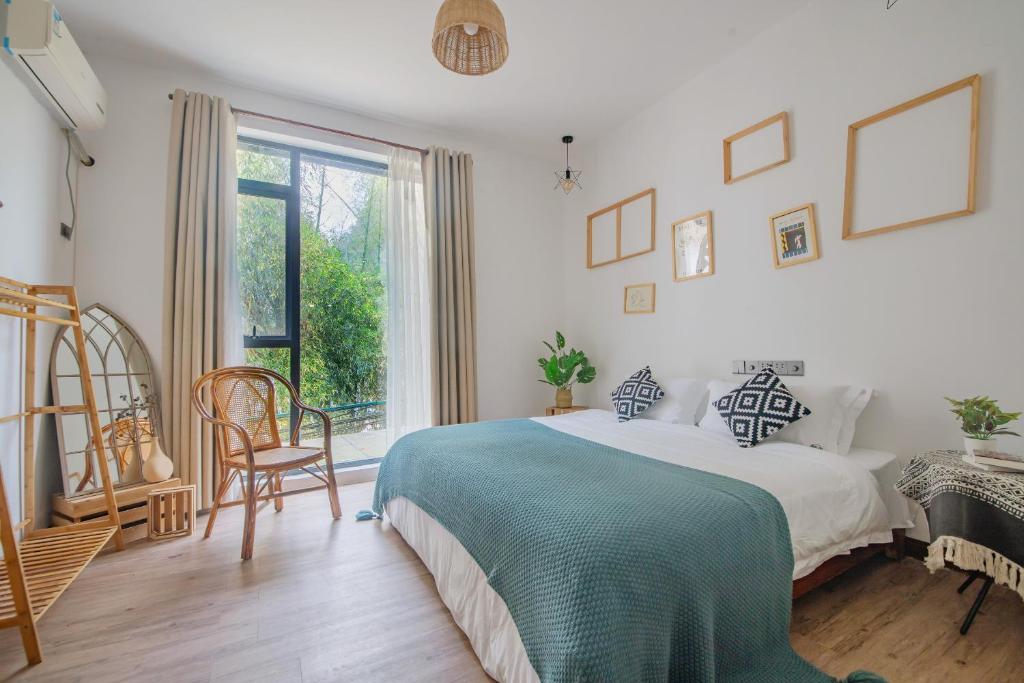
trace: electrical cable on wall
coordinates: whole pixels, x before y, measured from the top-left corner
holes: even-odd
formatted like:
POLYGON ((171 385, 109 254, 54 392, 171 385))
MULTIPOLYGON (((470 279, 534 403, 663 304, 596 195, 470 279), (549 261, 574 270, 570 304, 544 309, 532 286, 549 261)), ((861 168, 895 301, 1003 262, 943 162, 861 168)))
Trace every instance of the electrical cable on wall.
MULTIPOLYGON (((83 166, 90 167, 95 165, 95 159, 89 155, 81 141, 72 129, 64 129, 67 145, 67 157, 65 167, 65 178, 69 194, 72 216, 70 226, 61 221, 60 226, 60 235, 71 242, 77 225, 77 208, 79 193, 80 170, 79 163, 83 166), (77 160, 74 184, 71 179, 70 170, 72 152, 77 160)), ((77 276, 77 240, 74 239, 72 259, 72 278, 77 276)))
POLYGON ((71 225, 69 226, 61 222, 61 235, 66 239, 71 240, 76 226, 77 217, 76 195, 79 173, 76 165, 76 177, 74 187, 72 185, 70 174, 70 165, 72 152, 71 135, 71 131, 65 130, 65 134, 67 145, 67 153, 65 169, 65 177, 68 189, 72 215, 71 225))

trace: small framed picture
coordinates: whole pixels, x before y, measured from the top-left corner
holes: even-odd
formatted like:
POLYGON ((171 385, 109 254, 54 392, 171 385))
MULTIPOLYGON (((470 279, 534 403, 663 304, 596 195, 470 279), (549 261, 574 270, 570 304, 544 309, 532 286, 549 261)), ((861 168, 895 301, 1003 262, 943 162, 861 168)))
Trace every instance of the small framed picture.
POLYGON ((624 313, 630 314, 651 313, 655 312, 655 283, 643 283, 645 284, 626 285, 624 292, 624 313))
POLYGON ((809 203, 772 216, 769 221, 772 238, 774 266, 778 269, 818 259, 819 254, 813 203, 809 203))
POLYGON ((710 275, 714 273, 714 255, 711 211, 706 211, 679 220, 672 224, 673 262, 673 279, 678 282, 710 275))

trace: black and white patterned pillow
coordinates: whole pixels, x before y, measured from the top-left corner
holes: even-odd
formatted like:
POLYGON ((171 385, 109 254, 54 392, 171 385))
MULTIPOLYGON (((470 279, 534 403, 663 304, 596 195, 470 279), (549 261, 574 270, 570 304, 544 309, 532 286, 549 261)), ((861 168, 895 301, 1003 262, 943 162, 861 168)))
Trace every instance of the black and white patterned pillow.
POLYGON ((786 426, 811 414, 810 410, 799 402, 789 391, 775 372, 770 369, 764 369, 733 391, 724 395, 714 404, 739 445, 746 448, 755 446, 786 426))
POLYGON ((612 401, 620 422, 627 421, 637 417, 658 400, 664 396, 664 390, 653 380, 649 366, 647 366, 633 374, 621 384, 611 393, 612 401))

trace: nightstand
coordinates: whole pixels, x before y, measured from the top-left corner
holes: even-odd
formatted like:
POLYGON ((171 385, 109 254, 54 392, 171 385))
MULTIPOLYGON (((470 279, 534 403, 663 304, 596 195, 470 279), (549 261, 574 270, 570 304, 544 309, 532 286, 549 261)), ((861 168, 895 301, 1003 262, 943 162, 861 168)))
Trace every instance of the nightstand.
POLYGON ((922 505, 927 515, 932 540, 926 563, 931 571, 944 566, 947 560, 971 574, 957 591, 962 593, 975 579, 982 578, 983 584, 960 629, 961 634, 966 634, 993 583, 1002 584, 1024 597, 1024 473, 995 472, 977 468, 962 460, 963 451, 944 450, 918 454, 906 465, 896 487, 903 494, 922 505))
POLYGON ((565 408, 561 408, 552 406, 545 409, 545 416, 553 416, 571 413, 588 409, 588 406, 572 406, 565 408))

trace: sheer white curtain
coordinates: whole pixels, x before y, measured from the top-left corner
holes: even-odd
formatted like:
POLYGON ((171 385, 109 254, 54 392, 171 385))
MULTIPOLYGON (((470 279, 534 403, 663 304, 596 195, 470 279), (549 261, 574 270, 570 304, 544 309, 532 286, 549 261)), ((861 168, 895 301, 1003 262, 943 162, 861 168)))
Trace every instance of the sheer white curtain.
POLYGON ((388 293, 386 431, 389 445, 405 434, 435 424, 436 403, 434 355, 431 350, 436 346, 436 334, 433 280, 434 264, 433 239, 427 228, 424 205, 422 157, 419 153, 395 148, 389 160, 388 211, 386 262, 388 293))

